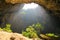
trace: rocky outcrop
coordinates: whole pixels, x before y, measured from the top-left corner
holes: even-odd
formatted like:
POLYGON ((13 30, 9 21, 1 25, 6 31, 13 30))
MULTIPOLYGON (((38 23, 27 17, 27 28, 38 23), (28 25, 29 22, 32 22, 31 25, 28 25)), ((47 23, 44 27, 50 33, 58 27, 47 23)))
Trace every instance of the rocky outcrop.
POLYGON ((30 39, 26 37, 25 38, 22 34, 16 33, 9 33, 4 31, 0 31, 0 40, 33 40, 31 39, 30 39))
POLYGON ((60 10, 59 8, 56 7, 58 6, 56 6, 58 2, 59 1, 54 0, 56 1, 48 0, 4 0, 8 3, 13 3, 11 4, 22 3, 27 3, 34 2, 42 5, 47 7, 48 8, 52 10, 60 10))

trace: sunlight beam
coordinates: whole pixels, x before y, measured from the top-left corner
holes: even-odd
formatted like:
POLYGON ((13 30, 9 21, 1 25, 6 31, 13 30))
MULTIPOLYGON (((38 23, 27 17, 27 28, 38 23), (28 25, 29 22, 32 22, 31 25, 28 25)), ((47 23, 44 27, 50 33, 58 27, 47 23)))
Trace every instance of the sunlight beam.
POLYGON ((38 4, 32 3, 28 4, 24 4, 24 7, 22 9, 26 10, 29 9, 34 9, 38 7, 38 4))

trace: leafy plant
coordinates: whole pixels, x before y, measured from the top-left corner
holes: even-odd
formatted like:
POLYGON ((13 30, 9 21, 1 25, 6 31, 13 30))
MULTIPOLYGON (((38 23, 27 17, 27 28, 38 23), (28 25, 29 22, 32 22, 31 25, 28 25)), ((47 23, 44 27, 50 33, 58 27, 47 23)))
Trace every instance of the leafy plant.
POLYGON ((12 32, 11 28, 10 30, 11 25, 10 24, 6 24, 6 27, 4 28, 0 28, 0 31, 12 32))
POLYGON ((38 37, 35 29, 31 26, 30 25, 27 29, 26 27, 26 31, 22 31, 22 34, 27 37, 32 38, 37 38, 38 37))
POLYGON ((60 36, 53 34, 55 33, 48 33, 45 35, 52 37, 58 37, 60 36))
POLYGON ((32 26, 28 26, 25 31, 22 31, 22 34, 27 37, 31 38, 35 38, 38 37, 38 33, 39 33, 42 28, 43 30, 43 28, 40 23, 36 23, 38 24, 33 24, 32 26))
POLYGON ((36 23, 38 24, 34 24, 32 25, 37 32, 38 36, 44 28, 43 27, 40 23, 36 23))
POLYGON ((1 31, 4 29, 0 28, 0 32, 1 31))

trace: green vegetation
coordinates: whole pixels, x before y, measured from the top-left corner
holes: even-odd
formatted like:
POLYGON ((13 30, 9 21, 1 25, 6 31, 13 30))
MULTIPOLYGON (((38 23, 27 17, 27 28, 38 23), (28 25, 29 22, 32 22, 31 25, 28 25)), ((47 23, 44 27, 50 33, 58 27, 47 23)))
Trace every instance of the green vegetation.
POLYGON ((50 37, 58 37, 60 36, 53 34, 55 33, 47 33, 46 35, 50 37))
POLYGON ((1 31, 4 29, 0 28, 0 32, 1 31))
POLYGON ((36 23, 38 24, 33 24, 32 26, 28 26, 25 31, 22 31, 22 34, 27 37, 32 38, 37 38, 38 36, 38 32, 40 32, 41 28, 42 30, 43 28, 40 23, 36 23), (38 31, 38 30, 39 30, 40 31, 38 31))
POLYGON ((43 29, 44 29, 42 25, 39 23, 35 24, 32 25, 37 32, 37 34, 40 34, 43 29))
POLYGON ((6 24, 6 27, 4 28, 0 28, 0 31, 12 32, 11 28, 10 30, 11 25, 10 24, 6 24))
POLYGON ((26 31, 22 31, 22 34, 27 37, 32 38, 37 38, 38 37, 35 29, 31 26, 30 25, 27 29, 26 27, 26 31))

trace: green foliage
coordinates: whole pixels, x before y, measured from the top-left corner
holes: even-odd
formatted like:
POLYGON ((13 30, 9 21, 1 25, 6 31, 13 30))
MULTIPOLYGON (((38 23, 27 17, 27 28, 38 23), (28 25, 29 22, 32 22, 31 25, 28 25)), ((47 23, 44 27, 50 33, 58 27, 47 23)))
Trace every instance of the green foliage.
POLYGON ((37 38, 38 37, 35 29, 31 26, 30 25, 27 29, 26 27, 26 31, 22 31, 22 34, 27 37, 32 38, 37 38))
POLYGON ((31 26, 30 26, 27 28, 26 29, 27 32, 33 32, 31 31, 36 32, 36 30, 31 26))
POLYGON ((10 30, 11 25, 10 24, 6 24, 6 27, 4 28, 0 28, 0 31, 12 32, 11 28, 10 30))
POLYGON ((1 31, 4 29, 0 28, 0 32, 1 31))
POLYGON ((43 30, 43 26, 39 23, 31 25, 34 26, 35 29, 38 29, 43 30))
POLYGON ((36 26, 38 28, 43 29, 42 25, 39 23, 37 23, 36 26))
POLYGON ((39 23, 35 24, 32 25, 37 32, 38 35, 40 35, 41 31, 44 29, 42 25, 39 23))
POLYGON ((29 37, 29 33, 27 32, 22 31, 22 34, 27 37, 29 37))
POLYGON ((59 37, 59 36, 52 33, 48 33, 45 35, 52 37, 59 37))
POLYGON ((39 23, 35 24, 31 25, 33 26, 28 26, 28 29, 27 27, 25 31, 22 31, 22 34, 27 37, 32 38, 37 38, 39 36, 37 34, 39 33, 41 29, 43 29, 42 25, 39 23))

